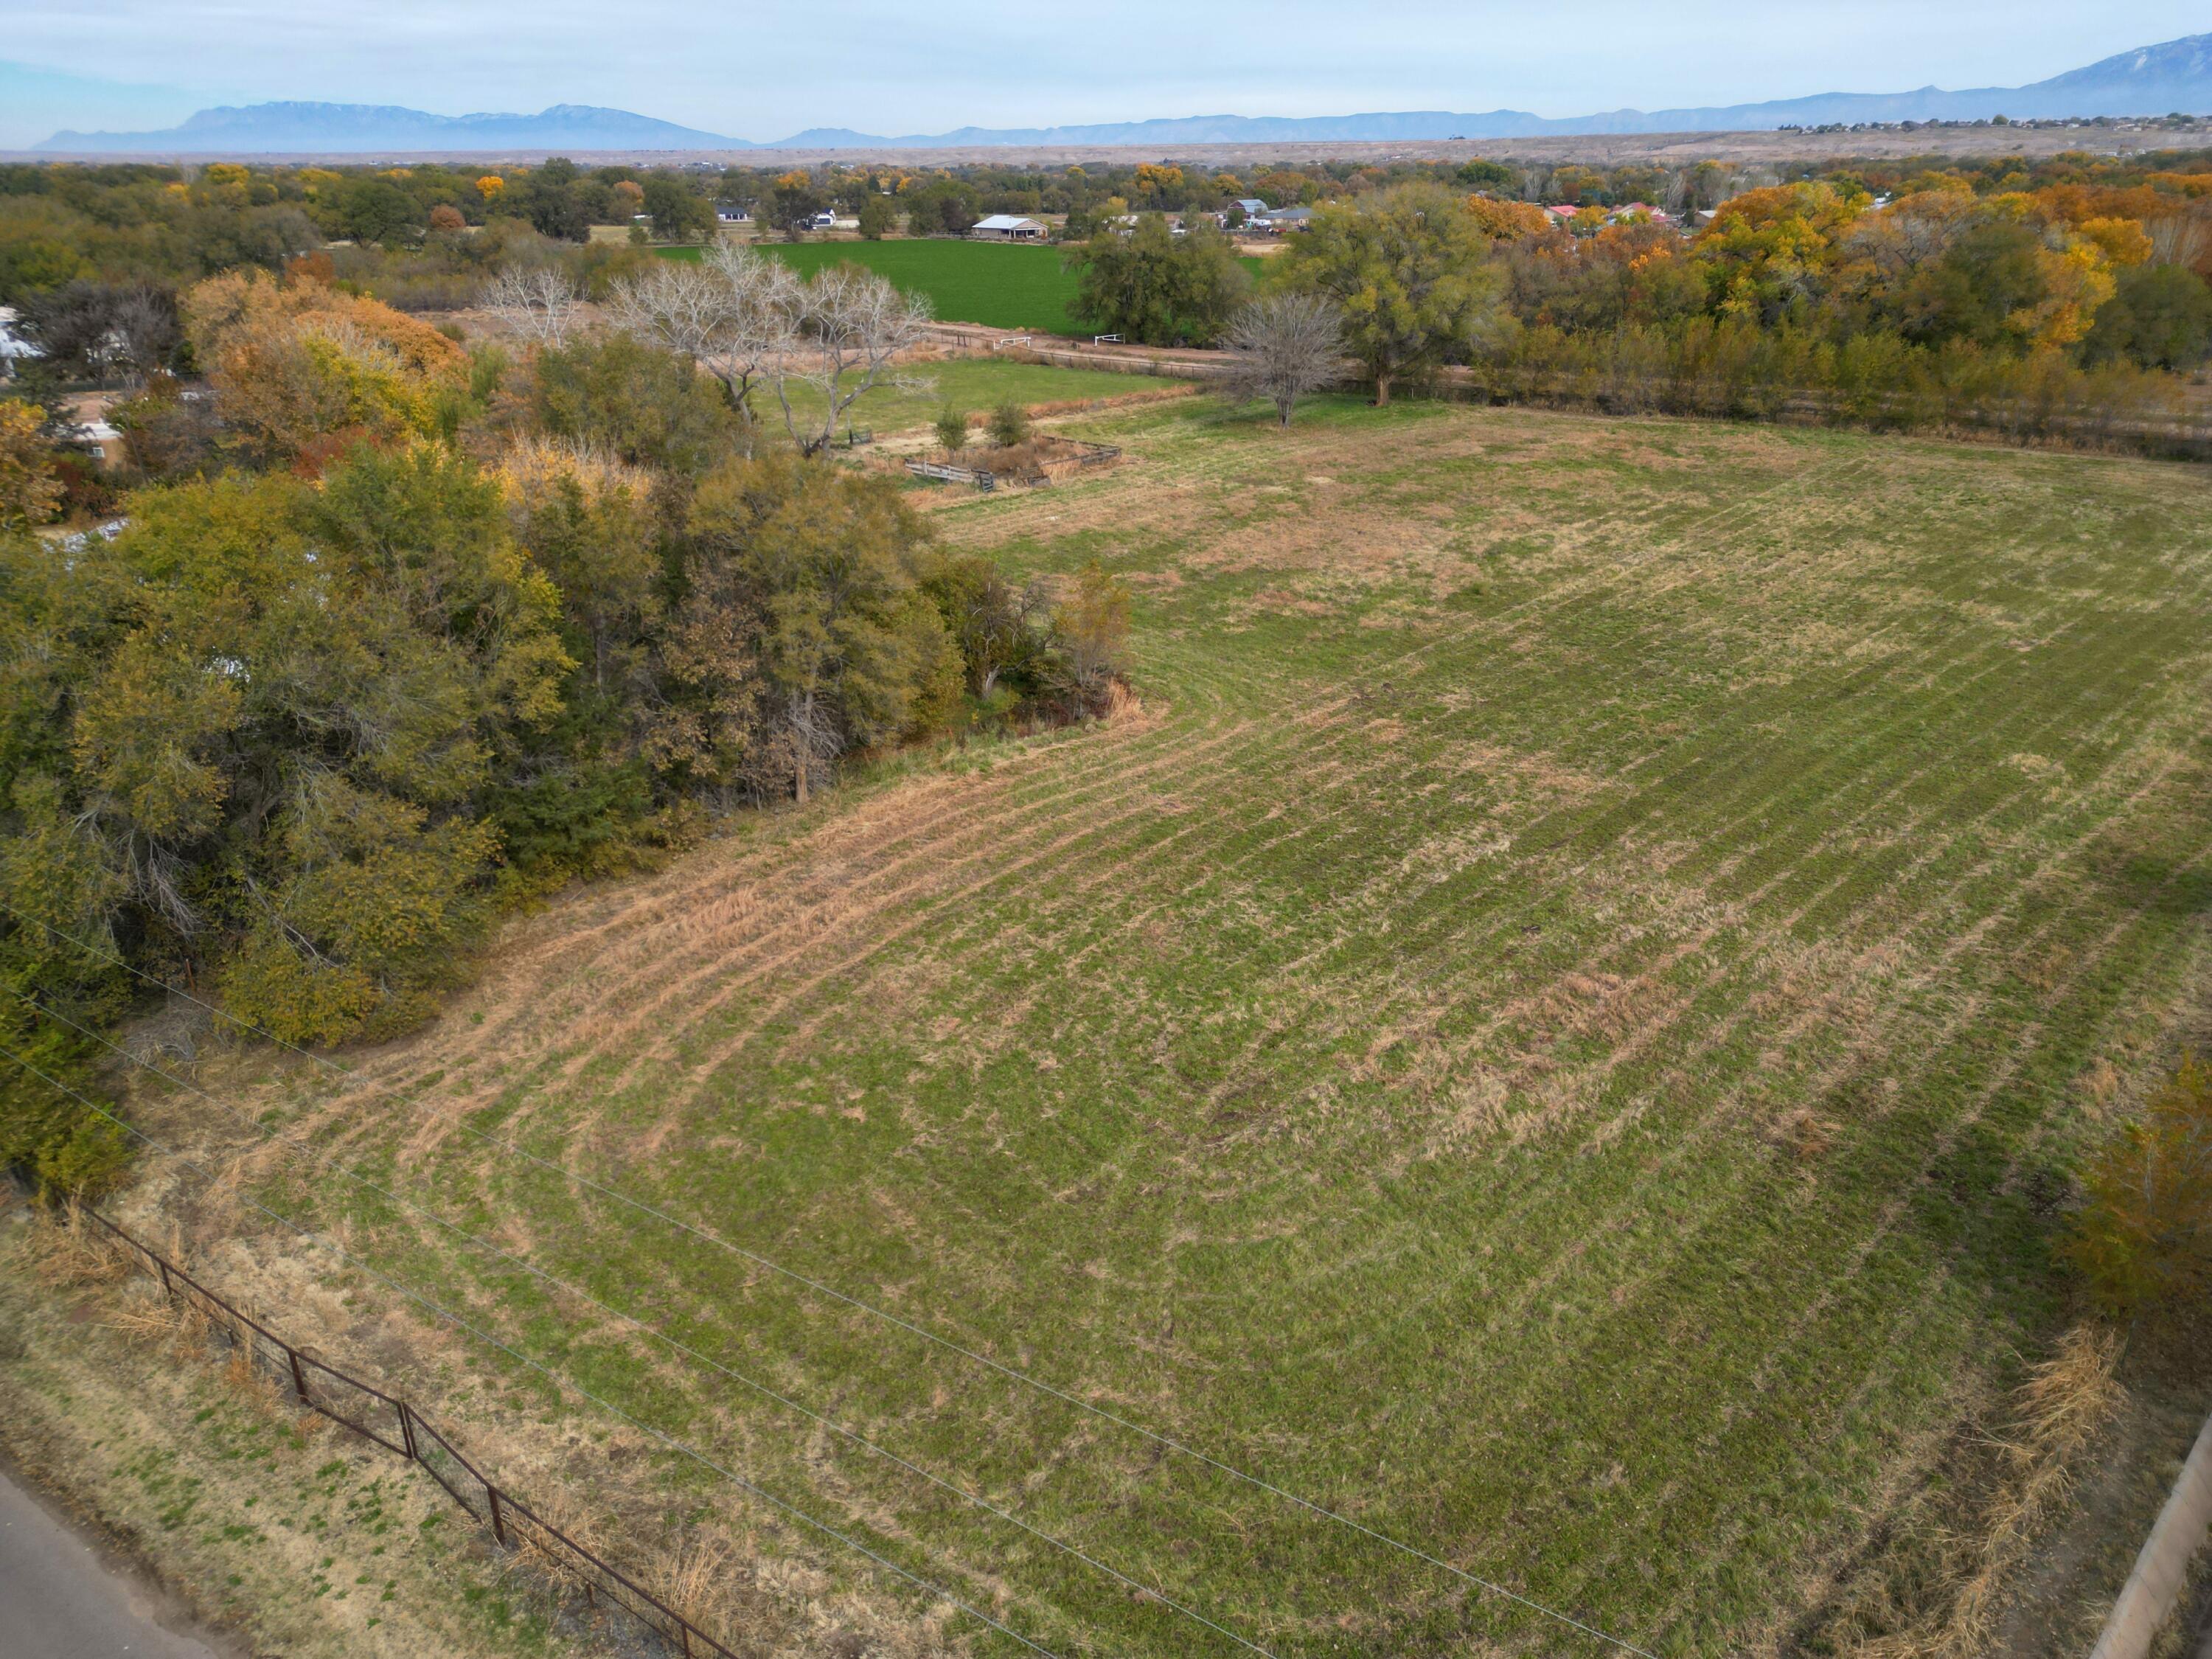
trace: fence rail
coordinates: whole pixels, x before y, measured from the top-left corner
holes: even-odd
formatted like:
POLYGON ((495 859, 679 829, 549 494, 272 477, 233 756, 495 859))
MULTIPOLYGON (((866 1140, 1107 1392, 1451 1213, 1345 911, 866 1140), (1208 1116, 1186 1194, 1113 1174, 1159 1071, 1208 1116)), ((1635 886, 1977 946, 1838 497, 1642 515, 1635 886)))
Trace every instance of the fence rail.
POLYGON ((156 1279, 166 1298, 191 1308, 259 1374, 302 1406, 422 1468, 459 1506, 488 1527, 496 1545, 506 1551, 532 1551, 545 1559, 557 1578, 580 1586, 594 1609, 604 1604, 626 1613, 689 1659, 738 1659, 734 1651, 538 1514, 520 1499, 489 1478, 409 1403, 335 1369, 310 1350, 290 1344, 111 1219, 86 1206, 78 1212, 107 1234, 156 1279))

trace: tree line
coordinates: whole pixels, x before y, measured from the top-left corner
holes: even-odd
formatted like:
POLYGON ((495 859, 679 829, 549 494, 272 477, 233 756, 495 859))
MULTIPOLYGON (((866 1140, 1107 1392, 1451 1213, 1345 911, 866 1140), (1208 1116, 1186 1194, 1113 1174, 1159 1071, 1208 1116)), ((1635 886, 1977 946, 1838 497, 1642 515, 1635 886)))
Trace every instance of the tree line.
POLYGON ((1236 260, 1232 244, 1204 223, 1177 235, 1159 214, 1103 230, 1066 256, 1082 276, 1072 313, 1136 341, 1203 346, 1253 329, 1244 313, 1255 293, 1323 301, 1336 314, 1342 349, 1380 403, 1449 368, 1466 388, 1494 396, 1710 414, 1773 414, 1785 406, 1878 424, 1985 423, 2022 431, 2125 430, 2171 419, 2185 402, 2180 376, 2212 357, 2212 173, 2177 174, 2133 187, 2070 185, 1984 194, 1948 178, 1887 202, 1823 181, 1765 186, 1728 198, 1694 236, 1635 213, 1572 229, 1529 204, 1415 183, 1323 206, 1254 280, 1236 260))
MULTIPOLYGON (((83 1044, 34 1009, 97 1030, 131 1002, 128 977, 64 940, 83 940, 165 981, 193 983, 288 1041, 325 1044, 394 1032, 427 1016, 501 908, 556 884, 655 860, 733 807, 817 794, 853 757, 1107 708, 1128 630, 1128 595, 1103 571, 1017 586, 987 559, 945 549, 894 484, 823 459, 798 406, 848 398, 915 307, 875 279, 834 271, 805 284, 740 265, 694 278, 752 284, 705 341, 667 337, 684 297, 634 279, 617 294, 619 327, 473 345, 307 270, 234 270, 185 289, 173 323, 205 383, 191 389, 159 370, 113 411, 134 462, 117 525, 57 540, 35 528, 55 501, 27 404, 0 401, 0 979, 16 994, 0 1011, 9 1047, 85 1079, 83 1044), (757 345, 776 360, 745 386, 743 352, 757 345)), ((73 1186, 113 1167, 116 1137, 21 1077, 0 1080, 0 1159, 73 1186)))

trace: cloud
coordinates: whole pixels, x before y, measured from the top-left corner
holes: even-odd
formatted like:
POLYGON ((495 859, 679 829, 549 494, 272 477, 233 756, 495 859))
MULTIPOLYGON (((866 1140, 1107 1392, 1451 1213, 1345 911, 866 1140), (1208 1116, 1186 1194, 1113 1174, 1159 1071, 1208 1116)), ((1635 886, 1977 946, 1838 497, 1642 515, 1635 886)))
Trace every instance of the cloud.
POLYGON ((173 87, 120 88, 130 79, 248 88, 228 101, 294 99, 401 104, 444 113, 536 110, 556 101, 612 105, 718 131, 769 139, 813 125, 902 132, 1212 113, 1320 114, 1381 109, 1519 107, 1549 115, 1747 100, 1826 91, 2015 84, 2203 27, 2200 4, 2118 0, 2095 9, 2064 0, 1796 0, 1747 16, 1739 0, 1559 0, 1547 8, 1501 0, 1096 0, 1083 8, 1040 8, 1031 0, 970 0, 955 8, 917 8, 908 0, 757 0, 719 6, 694 0, 385 0, 376 7, 300 5, 296 0, 74 0, 70 5, 20 9, 10 22, 10 49, 21 58, 82 76, 75 106, 58 80, 35 100, 0 99, 0 143, 23 143, 59 125, 150 128, 177 119, 173 87))

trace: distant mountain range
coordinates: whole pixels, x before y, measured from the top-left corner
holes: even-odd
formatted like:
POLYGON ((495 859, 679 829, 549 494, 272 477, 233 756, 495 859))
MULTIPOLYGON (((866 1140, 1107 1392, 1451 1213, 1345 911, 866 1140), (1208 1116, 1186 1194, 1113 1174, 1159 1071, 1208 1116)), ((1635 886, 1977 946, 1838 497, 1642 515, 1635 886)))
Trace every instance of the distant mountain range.
POLYGON ((2212 34, 2200 34, 2124 53, 2027 86, 1948 91, 1933 87, 1889 94, 1838 93, 1724 106, 1620 111, 1553 119, 1520 111, 1379 112, 1318 118, 1216 116, 1027 129, 966 128, 931 135, 886 136, 818 127, 764 145, 611 109, 561 104, 533 115, 484 113, 447 118, 399 107, 313 103, 276 103, 202 111, 178 127, 145 133, 60 131, 37 148, 61 154, 229 155, 600 150, 915 149, 1413 141, 1692 131, 1770 131, 1784 126, 1911 120, 2116 117, 2212 112, 2212 34))
POLYGON ((398 106, 307 102, 279 102, 202 110, 175 128, 144 132, 58 132, 36 148, 41 152, 219 155, 672 149, 750 148, 746 142, 623 111, 579 105, 557 105, 534 115, 488 112, 449 118, 398 106))

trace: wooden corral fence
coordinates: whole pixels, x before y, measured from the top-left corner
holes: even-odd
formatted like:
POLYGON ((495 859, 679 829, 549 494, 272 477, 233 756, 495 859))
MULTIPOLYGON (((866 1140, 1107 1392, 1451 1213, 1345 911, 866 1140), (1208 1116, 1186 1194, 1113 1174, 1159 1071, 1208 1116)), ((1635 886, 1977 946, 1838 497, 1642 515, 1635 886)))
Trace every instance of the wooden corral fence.
POLYGON ((514 1495, 489 1480, 414 1407, 335 1368, 282 1338, 112 1220, 87 1206, 77 1210, 157 1280, 163 1297, 198 1314, 213 1337, 243 1358, 252 1370, 297 1402, 377 1445, 421 1466, 463 1509, 485 1525, 501 1550, 536 1552, 558 1581, 580 1585, 589 1607, 617 1609, 689 1659, 738 1659, 738 1654, 633 1580, 547 1522, 514 1495))
MULTIPOLYGON (((914 458, 904 462, 909 475, 932 481, 966 484, 982 493, 993 492, 1004 483, 1034 487, 1051 484, 1050 471, 1039 465, 1020 472, 1000 472, 914 458)), ((1079 470, 1109 465, 1120 458, 1123 452, 1120 446, 1079 440, 1059 439, 1077 452, 1065 459, 1079 470)))
POLYGON ((967 484, 981 492, 992 492, 996 487, 996 476, 989 471, 967 468, 910 458, 905 464, 908 474, 928 480, 967 484))

